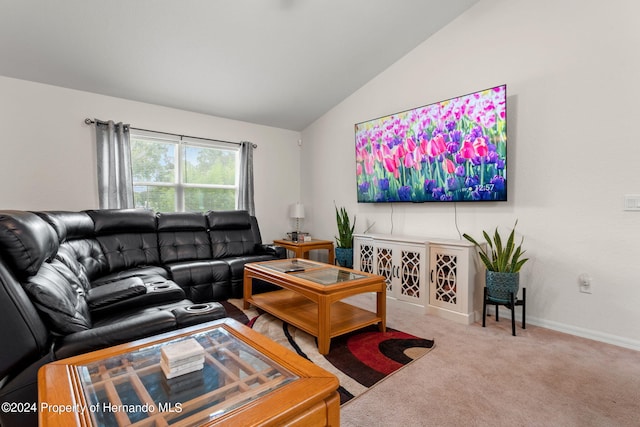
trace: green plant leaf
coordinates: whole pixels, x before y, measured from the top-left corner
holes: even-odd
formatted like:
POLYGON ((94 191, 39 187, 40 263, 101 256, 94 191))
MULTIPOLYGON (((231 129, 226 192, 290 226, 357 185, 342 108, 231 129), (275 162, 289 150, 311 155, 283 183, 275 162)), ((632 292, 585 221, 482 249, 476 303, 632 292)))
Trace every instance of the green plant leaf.
POLYGON ((522 267, 530 258, 521 258, 525 252, 522 248, 524 241, 524 236, 518 245, 515 244, 515 231, 518 221, 516 220, 512 229, 507 238, 506 242, 503 246, 503 239, 500 234, 497 227, 494 232, 492 237, 485 231, 482 232, 487 245, 488 250, 486 250, 471 236, 465 233, 463 237, 470 242, 477 248, 479 256, 488 271, 505 272, 519 272, 522 267))
POLYGON ((335 236, 337 247, 342 248, 352 248, 353 242, 353 233, 355 229, 355 224, 356 218, 354 215, 353 223, 352 225, 346 208, 342 207, 339 208, 335 205, 336 213, 336 219, 338 231, 338 236, 335 236))

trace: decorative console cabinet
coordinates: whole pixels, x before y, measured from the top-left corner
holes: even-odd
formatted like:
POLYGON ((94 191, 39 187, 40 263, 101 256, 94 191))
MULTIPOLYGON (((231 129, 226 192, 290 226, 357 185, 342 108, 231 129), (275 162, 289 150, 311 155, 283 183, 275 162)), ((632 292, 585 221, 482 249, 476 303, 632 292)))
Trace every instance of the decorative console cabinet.
POLYGON ((482 289, 483 283, 478 272, 479 261, 474 246, 467 241, 388 235, 371 235, 355 234, 354 239, 354 269, 385 276, 387 284, 387 297, 425 307, 427 312, 459 322, 469 324, 480 318, 480 311, 482 307, 482 289))
POLYGON ((391 236, 354 235, 354 269, 384 276, 387 284, 387 296, 402 301, 424 306, 428 300, 425 288, 426 262, 426 249, 424 240, 391 236))

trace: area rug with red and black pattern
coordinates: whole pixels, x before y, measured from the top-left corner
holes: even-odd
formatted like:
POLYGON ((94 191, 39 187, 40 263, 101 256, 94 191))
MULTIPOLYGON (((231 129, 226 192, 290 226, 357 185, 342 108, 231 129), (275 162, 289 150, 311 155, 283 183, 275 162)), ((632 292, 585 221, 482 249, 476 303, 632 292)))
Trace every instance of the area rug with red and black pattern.
POLYGON ((337 376, 340 382, 339 392, 342 405, 361 394, 398 370, 428 353, 434 346, 434 341, 417 337, 388 327, 386 333, 379 332, 377 326, 371 326, 332 339, 329 355, 322 355, 318 352, 316 338, 260 310, 253 308, 242 310, 242 300, 230 300, 223 303, 229 317, 233 318, 297 353, 337 376))

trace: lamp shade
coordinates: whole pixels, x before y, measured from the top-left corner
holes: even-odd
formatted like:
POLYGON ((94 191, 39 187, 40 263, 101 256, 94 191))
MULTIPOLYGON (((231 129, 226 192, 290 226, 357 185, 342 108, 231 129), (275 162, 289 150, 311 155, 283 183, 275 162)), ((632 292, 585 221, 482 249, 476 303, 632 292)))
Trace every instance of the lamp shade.
POLYGON ((305 218, 304 205, 298 202, 299 203, 292 204, 290 207, 289 214, 291 218, 305 218))

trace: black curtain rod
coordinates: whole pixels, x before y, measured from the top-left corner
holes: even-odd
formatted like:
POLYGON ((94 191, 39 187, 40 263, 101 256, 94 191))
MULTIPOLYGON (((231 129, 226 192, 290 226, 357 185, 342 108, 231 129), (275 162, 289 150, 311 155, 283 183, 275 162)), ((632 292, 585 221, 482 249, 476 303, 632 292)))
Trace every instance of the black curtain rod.
MULTIPOLYGON (((177 136, 181 138, 189 138, 198 139, 202 140, 226 143, 230 144, 241 145, 241 143, 229 141, 218 140, 207 138, 198 137, 178 134, 167 132, 162 132, 140 128, 136 128, 129 126, 131 130, 146 131, 144 132, 160 133, 168 135, 177 136)), ((90 125, 96 123, 107 124, 107 122, 96 119, 94 120, 87 117, 84 121, 85 124, 90 125)), ((254 149, 258 147, 256 143, 251 143, 254 149)))

